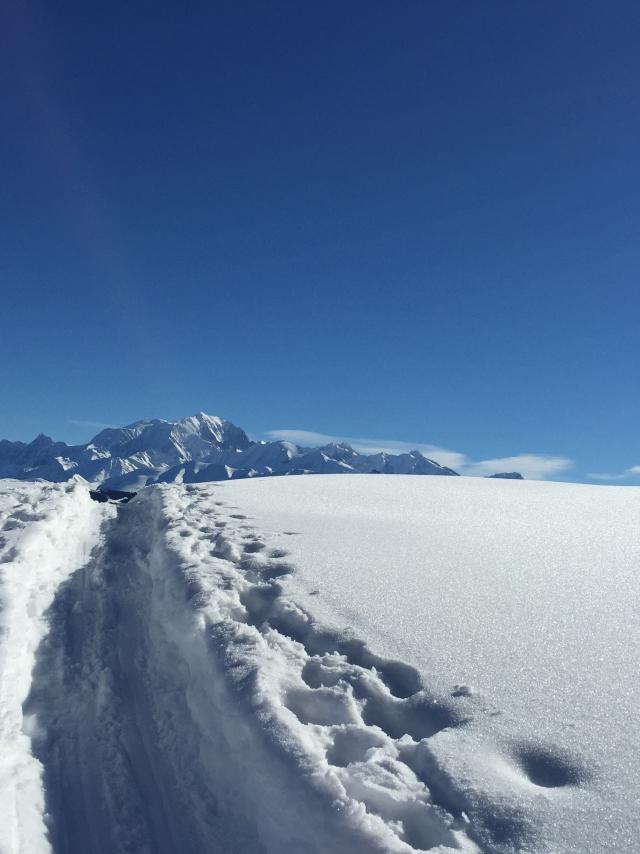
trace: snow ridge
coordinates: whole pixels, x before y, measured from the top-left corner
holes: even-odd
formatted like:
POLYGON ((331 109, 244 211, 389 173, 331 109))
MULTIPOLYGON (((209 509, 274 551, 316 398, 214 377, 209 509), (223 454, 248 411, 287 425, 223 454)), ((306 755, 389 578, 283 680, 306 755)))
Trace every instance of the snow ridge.
POLYGON ((37 725, 32 715, 23 712, 22 705, 28 693, 37 651, 46 633, 45 613, 53 600, 57 587, 79 566, 83 565, 97 540, 101 520, 113 512, 111 507, 99 506, 87 501, 86 484, 75 480, 63 486, 44 484, 25 484, 6 481, 0 493, 0 850, 5 854, 16 852, 38 854, 49 850, 46 835, 40 765, 31 753, 31 739, 37 725))

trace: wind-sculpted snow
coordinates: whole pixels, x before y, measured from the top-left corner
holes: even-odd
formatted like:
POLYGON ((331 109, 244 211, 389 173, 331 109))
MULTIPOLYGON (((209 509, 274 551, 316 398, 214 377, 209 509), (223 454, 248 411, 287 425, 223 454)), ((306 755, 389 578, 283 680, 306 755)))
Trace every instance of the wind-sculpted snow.
POLYGON ((3 672, 2 718, 13 722, 3 739, 3 778, 19 782, 1 793, 1 853, 179 854, 339 854, 466 851, 493 854, 633 851, 638 840, 638 786, 630 756, 638 735, 634 674, 638 646, 635 519, 640 503, 636 491, 461 479, 372 478, 300 478, 225 484, 153 486, 122 507, 94 504, 76 483, 69 488, 13 483, 2 500, 6 564, 21 571, 3 575, 3 597, 28 643, 2 638, 1 652, 13 668, 3 672), (583 639, 584 657, 573 646, 570 622, 593 624, 598 640, 583 639), (621 671, 624 690, 607 683, 608 666, 593 659, 597 649, 621 671), (624 637, 609 606, 624 591, 624 637), (547 593, 560 583, 567 601, 552 609, 547 593), (44 496, 51 497, 44 520, 29 518, 42 512, 44 496), (537 638, 555 650, 550 663, 537 638), (509 572, 496 584, 500 561, 509 572), (505 623, 502 634, 487 606, 505 623), (593 677, 592 698, 584 690, 593 677), (524 706, 517 700, 527 684, 524 706))

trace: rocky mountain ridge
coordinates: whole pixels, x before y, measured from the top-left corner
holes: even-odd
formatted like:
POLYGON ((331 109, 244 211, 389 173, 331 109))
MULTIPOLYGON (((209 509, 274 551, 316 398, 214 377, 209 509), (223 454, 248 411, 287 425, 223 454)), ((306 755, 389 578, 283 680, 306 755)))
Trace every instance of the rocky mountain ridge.
POLYGON ((417 450, 398 454, 385 453, 361 454, 345 443, 331 443, 321 447, 303 447, 287 441, 252 441, 241 428, 224 419, 201 412, 178 421, 155 419, 138 421, 120 428, 105 428, 85 445, 66 445, 41 434, 30 443, 0 440, 0 477, 27 480, 43 479, 60 483, 78 474, 93 485, 105 489, 137 489, 155 482, 201 482, 252 477, 317 473, 371 473, 457 476, 457 472, 430 459, 417 450))

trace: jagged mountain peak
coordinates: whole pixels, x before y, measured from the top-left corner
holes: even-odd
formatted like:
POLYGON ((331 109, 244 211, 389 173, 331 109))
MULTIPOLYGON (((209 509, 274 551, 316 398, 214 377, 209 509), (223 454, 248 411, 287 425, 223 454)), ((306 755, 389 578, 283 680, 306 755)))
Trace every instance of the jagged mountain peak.
POLYGON ((252 444, 243 430, 225 419, 201 412, 176 421, 161 419, 140 420, 120 428, 106 428, 94 437, 90 444, 100 450, 106 450, 120 457, 129 457, 135 454, 147 453, 153 465, 170 465, 182 462, 205 459, 220 449, 244 450, 252 444))
POLYGON ((43 433, 39 433, 33 441, 29 443, 29 447, 33 449, 39 449, 48 447, 54 445, 54 440, 50 437, 43 433))
POLYGON ((178 435, 185 434, 191 435, 195 434, 205 441, 209 441, 221 447, 231 447, 241 450, 246 449, 251 443, 245 432, 231 422, 218 416, 213 416, 202 411, 174 423, 173 432, 178 435))
POLYGON ((325 445, 323 449, 338 451, 342 452, 355 453, 353 447, 349 443, 345 442, 336 441, 332 441, 325 445))

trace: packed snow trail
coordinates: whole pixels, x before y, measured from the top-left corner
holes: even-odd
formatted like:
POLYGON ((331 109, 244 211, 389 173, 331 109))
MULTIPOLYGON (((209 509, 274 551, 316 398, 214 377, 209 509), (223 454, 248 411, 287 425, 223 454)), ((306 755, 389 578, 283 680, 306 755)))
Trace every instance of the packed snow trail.
POLYGON ((119 508, 117 517, 106 523, 103 546, 95 552, 90 562, 61 587, 50 613, 51 632, 40 653, 26 710, 37 717, 41 738, 34 741, 36 752, 45 769, 45 784, 52 821, 51 836, 54 852, 100 854, 111 852, 176 852, 261 851, 246 797, 221 805, 223 794, 234 790, 233 749, 226 748, 225 737, 247 749, 247 762, 253 764, 253 752, 240 724, 233 733, 224 732, 224 698, 214 661, 206 653, 205 636, 196 637, 189 609, 179 607, 185 600, 155 539, 163 533, 154 500, 141 500, 131 507, 119 508), (203 706, 205 729, 199 727, 197 703, 203 706), (154 575, 155 559, 167 576, 154 575))
MULTIPOLYGON (((379 726, 426 736, 455 720, 427 694, 415 694, 414 672, 400 663, 376 658, 358 641, 325 634, 280 595, 279 578, 291 570, 278 551, 269 553, 235 514, 213 512, 206 491, 182 487, 153 487, 104 520, 101 546, 60 585, 48 613, 49 633, 38 649, 31 690, 24 706, 25 719, 31 720, 32 750, 43 767, 50 842, 55 854, 132 852, 198 854, 295 851, 304 854, 478 850, 465 833, 465 824, 432 801, 429 791, 403 761, 379 726), (352 763, 376 755, 358 771, 352 763), (369 707, 369 723, 362 720, 363 701, 369 707)), ((45 851, 20 838, 5 848, 7 852, 45 851)))

